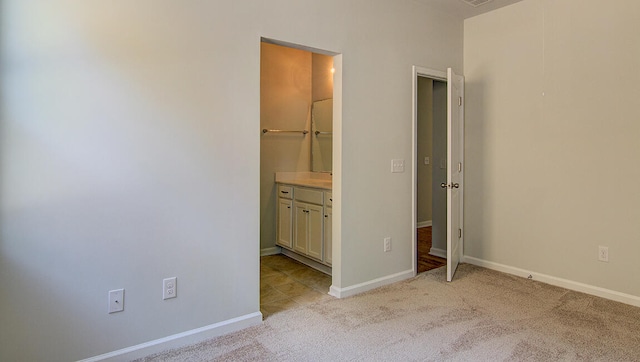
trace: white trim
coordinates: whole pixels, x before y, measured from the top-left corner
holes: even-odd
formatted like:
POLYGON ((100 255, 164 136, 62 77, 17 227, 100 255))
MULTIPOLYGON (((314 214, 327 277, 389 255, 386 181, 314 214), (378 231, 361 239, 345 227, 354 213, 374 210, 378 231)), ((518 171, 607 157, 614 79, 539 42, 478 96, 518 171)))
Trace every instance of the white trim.
POLYGON ((337 298, 343 298, 351 296, 373 289, 407 279, 411 278, 416 275, 413 270, 409 270, 395 274, 390 275, 348 287, 343 288, 339 288, 332 285, 330 288, 329 294, 337 298))
POLYGON ((432 220, 429 220, 425 221, 417 222, 416 227, 417 228, 427 227, 432 226, 432 220))
POLYGON ((335 70, 333 81, 333 124, 332 179, 332 231, 331 229, 332 237, 332 284, 339 284, 342 278, 342 184, 342 147, 343 143, 342 139, 343 121, 343 78, 342 74, 343 64, 343 55, 340 54, 333 57, 333 66, 335 70))
POLYGON ((416 78, 419 76, 442 81, 447 82, 447 74, 446 70, 442 71, 431 69, 419 66, 413 66, 414 78, 416 78))
POLYGON ((201 342, 205 340, 260 324, 262 323, 262 313, 256 312, 188 331, 133 346, 100 355, 81 360, 80 362, 115 361, 128 361, 146 356, 166 350, 180 347, 201 342))
POLYGON ((570 280, 530 271, 506 265, 468 256, 463 256, 463 262, 521 277, 526 278, 530 276, 532 280, 536 280, 548 284, 596 296, 615 301, 635 306, 640 307, 640 296, 636 296, 607 289, 570 280))
POLYGON ((430 255, 440 257, 446 259, 447 257, 447 252, 446 250, 433 247, 432 247, 429 252, 430 255))
POLYGON ((263 256, 276 255, 281 253, 281 248, 277 246, 276 247, 266 248, 260 250, 260 256, 263 256))

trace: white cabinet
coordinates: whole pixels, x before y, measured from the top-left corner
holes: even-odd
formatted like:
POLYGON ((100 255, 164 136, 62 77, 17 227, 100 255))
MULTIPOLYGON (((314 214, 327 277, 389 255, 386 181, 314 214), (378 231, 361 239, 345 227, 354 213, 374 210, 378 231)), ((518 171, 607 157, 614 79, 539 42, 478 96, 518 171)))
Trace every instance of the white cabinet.
POLYGON ((292 211, 293 203, 290 199, 278 198, 277 231, 277 238, 276 243, 281 246, 289 248, 292 248, 293 244, 292 234, 292 230, 293 210, 292 211))
POLYGON ((323 224, 323 217, 324 211, 322 206, 314 205, 309 205, 307 214, 308 222, 307 245, 307 255, 318 260, 323 261, 323 231, 324 233, 323 224))
POLYGON ((331 242, 331 220, 327 228, 326 222, 328 218, 325 205, 329 192, 319 189, 315 189, 297 186, 279 185, 278 189, 277 232, 277 244, 290 250, 328 265, 331 263, 331 245, 326 244, 331 242))
POLYGON ((292 248, 293 246, 292 230, 293 222, 293 200, 292 202, 293 194, 293 188, 289 186, 281 186, 278 187, 278 204, 276 217, 277 219, 276 235, 277 233, 276 243, 281 246, 288 248, 292 248))
POLYGON ((308 223, 307 212, 307 204, 296 202, 294 205, 294 210, 295 222, 293 228, 293 249, 299 253, 306 254, 307 248, 307 236, 308 232, 307 227, 308 223))
POLYGON ((294 216, 295 221, 293 233, 294 250, 305 255, 321 261, 323 260, 323 206, 295 201, 294 206, 295 213, 294 216))

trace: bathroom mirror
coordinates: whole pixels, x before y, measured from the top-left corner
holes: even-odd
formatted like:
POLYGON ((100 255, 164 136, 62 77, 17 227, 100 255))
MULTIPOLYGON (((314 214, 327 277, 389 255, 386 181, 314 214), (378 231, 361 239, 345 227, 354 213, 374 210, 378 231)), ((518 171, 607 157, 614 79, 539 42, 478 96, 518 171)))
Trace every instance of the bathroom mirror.
POLYGON ((311 171, 316 172, 332 172, 332 140, 333 108, 333 99, 327 99, 313 102, 311 112, 311 171))

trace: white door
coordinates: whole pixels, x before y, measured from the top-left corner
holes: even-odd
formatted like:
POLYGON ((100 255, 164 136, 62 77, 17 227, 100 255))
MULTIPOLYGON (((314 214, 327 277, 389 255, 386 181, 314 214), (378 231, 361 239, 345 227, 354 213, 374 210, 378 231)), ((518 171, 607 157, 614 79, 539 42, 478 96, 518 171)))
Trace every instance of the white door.
POLYGON ((462 252, 462 223, 463 201, 463 140, 464 126, 463 122, 464 116, 464 78, 454 73, 450 67, 447 71, 447 100, 447 132, 448 136, 447 151, 447 184, 442 186, 447 188, 447 281, 451 281, 461 258, 462 252))

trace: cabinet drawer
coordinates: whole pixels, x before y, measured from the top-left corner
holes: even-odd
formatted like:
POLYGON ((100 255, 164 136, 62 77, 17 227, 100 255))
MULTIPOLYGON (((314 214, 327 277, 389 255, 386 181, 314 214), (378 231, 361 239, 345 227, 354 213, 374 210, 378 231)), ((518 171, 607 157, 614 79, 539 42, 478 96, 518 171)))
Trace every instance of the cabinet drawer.
POLYGON ((293 198, 293 187, 291 186, 279 185, 278 188, 278 197, 282 198, 291 199, 293 198))
POLYGON ((295 200, 305 202, 321 205, 323 204, 323 192, 321 191, 303 188, 296 188, 295 200))
POLYGON ((332 192, 325 192, 324 195, 324 205, 330 207, 332 206, 332 192))

